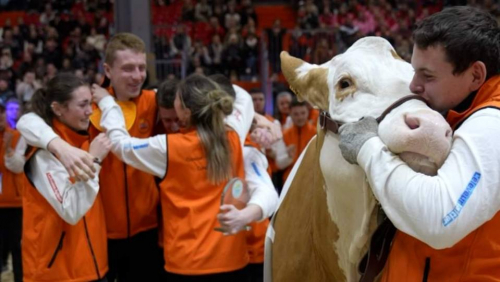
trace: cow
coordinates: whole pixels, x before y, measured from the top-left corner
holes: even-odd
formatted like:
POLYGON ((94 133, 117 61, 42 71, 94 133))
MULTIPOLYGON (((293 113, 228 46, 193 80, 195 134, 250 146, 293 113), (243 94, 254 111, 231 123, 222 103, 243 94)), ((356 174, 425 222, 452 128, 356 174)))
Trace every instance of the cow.
MULTIPOLYGON (((359 281, 358 264, 368 248, 369 239, 377 227, 380 210, 363 171, 359 166, 347 163, 340 154, 338 133, 326 130, 318 124, 318 132, 301 154, 284 186, 278 207, 267 234, 266 249, 265 282, 322 281, 359 281)), ((359 40, 344 53, 321 65, 313 65, 291 56, 286 52, 281 53, 282 71, 290 86, 300 99, 306 100, 314 106, 329 113, 331 120, 341 123, 354 122, 365 116, 379 117, 392 103, 410 94, 409 85, 414 72, 410 64, 402 60, 386 40, 379 37, 366 37, 359 40)), ((428 108, 423 99, 411 99, 390 111, 379 124, 379 135, 390 151, 397 154, 415 170, 430 175, 435 175, 447 156, 451 147, 451 130, 442 115, 428 108)))

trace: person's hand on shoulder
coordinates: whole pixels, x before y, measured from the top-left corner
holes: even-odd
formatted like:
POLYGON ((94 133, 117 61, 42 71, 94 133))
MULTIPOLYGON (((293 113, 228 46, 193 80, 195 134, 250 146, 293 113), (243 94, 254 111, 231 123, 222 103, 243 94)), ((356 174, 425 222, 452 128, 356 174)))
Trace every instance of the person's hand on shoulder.
POLYGON ((91 88, 93 99, 93 101, 97 104, 105 97, 110 95, 108 91, 100 86, 94 83, 91 88))

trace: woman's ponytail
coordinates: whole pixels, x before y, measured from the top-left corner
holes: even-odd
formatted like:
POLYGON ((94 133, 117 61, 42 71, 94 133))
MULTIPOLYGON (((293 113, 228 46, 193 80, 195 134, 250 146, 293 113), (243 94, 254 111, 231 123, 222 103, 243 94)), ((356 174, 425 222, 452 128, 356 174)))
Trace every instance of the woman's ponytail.
POLYGON ((42 118, 47 124, 51 125, 52 123, 53 113, 50 107, 50 101, 49 101, 47 96, 48 96, 47 90, 44 88, 40 88, 34 93, 29 103, 29 108, 31 112, 33 112, 42 118))

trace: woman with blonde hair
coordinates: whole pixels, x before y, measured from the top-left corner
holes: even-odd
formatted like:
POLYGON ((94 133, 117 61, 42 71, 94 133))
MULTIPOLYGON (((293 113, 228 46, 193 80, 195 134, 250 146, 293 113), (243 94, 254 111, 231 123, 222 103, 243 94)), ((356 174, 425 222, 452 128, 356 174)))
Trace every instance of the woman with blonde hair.
POLYGON ((241 232, 231 236, 215 231, 220 225, 217 220, 223 188, 234 177, 244 178, 244 171, 241 139, 244 139, 253 119, 253 111, 244 109, 233 112, 233 103, 238 104, 238 100, 245 99, 251 100, 248 94, 236 94, 236 101, 210 79, 199 75, 192 75, 179 85, 174 104, 180 123, 183 128, 183 134, 167 135, 160 135, 145 139, 131 138, 124 126, 123 114, 111 96, 101 87, 93 85, 94 99, 102 110, 101 125, 105 128, 112 143, 112 152, 126 163, 163 179, 159 185, 163 217, 165 269, 168 281, 242 281, 246 279, 244 268, 248 262, 245 234, 241 232), (236 119, 244 122, 232 123, 236 119))

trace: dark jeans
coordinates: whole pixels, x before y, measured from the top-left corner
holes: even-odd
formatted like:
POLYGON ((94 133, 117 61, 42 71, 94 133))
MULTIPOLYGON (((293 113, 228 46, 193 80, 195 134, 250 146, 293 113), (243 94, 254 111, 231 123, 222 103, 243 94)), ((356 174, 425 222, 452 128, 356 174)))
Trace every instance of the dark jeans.
MULTIPOLYGON (((0 254, 5 253, 3 248, 7 248, 12 253, 13 263, 13 269, 15 282, 21 282, 23 275, 22 267, 21 248, 22 220, 22 208, 0 208, 0 254)), ((2 264, 3 266, 2 256, 0 256, 0 268, 2 264)))
POLYGON ((221 281, 228 282, 246 282, 248 278, 247 267, 242 269, 230 272, 202 275, 181 275, 168 272, 165 273, 165 280, 163 281, 170 282, 223 282, 221 281))
POLYGON ((247 268, 248 275, 247 282, 263 282, 264 280, 264 274, 263 272, 264 268, 264 264, 262 263, 259 264, 255 263, 250 263, 252 264, 248 264, 246 268, 247 268))
POLYGON ((108 239, 108 252, 109 270, 107 276, 108 282, 114 282, 115 278, 119 282, 129 281, 133 282, 142 281, 150 281, 154 282, 159 281, 163 271, 162 259, 163 255, 158 245, 158 228, 139 233, 127 239, 108 239))

